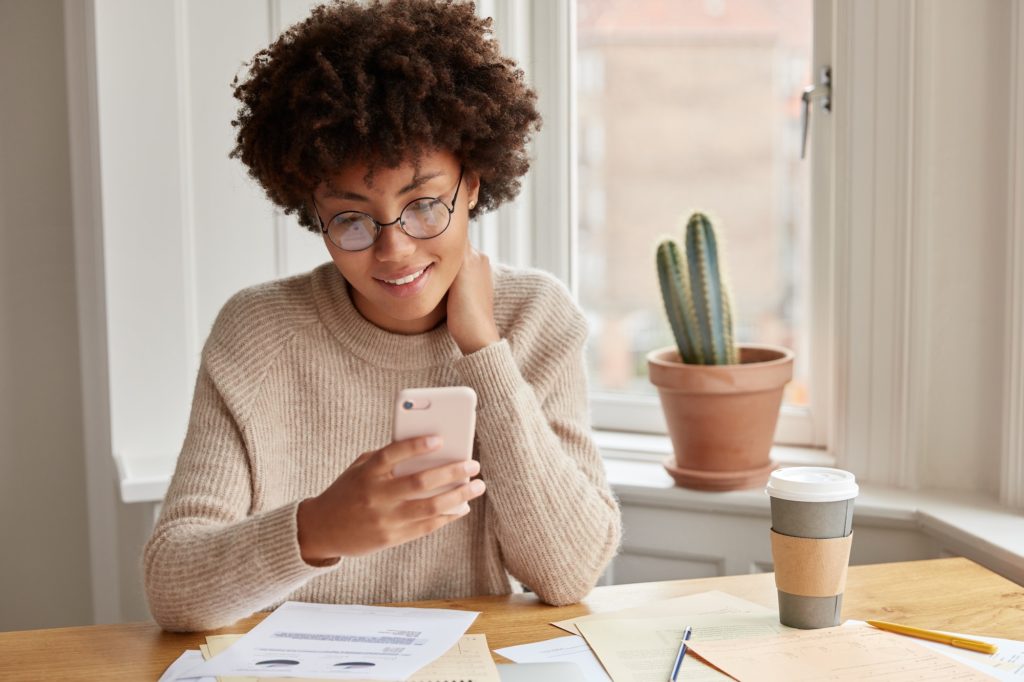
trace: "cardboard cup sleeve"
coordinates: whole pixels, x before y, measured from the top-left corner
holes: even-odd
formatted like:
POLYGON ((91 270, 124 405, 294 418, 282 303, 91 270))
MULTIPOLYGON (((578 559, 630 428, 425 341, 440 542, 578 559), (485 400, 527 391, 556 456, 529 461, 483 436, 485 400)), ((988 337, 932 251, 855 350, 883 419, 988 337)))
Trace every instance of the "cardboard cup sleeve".
POLYGON ((779 590, 792 595, 812 597, 833 597, 844 592, 853 534, 840 538, 813 539, 788 536, 777 532, 773 529, 770 533, 776 585, 779 590))

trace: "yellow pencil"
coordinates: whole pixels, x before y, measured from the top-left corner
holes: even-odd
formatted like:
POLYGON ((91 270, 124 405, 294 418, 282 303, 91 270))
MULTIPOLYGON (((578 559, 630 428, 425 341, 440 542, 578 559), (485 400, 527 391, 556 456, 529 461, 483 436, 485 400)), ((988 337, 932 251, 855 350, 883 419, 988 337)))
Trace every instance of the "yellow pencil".
POLYGON ((995 654, 999 649, 994 645, 981 641, 965 638, 959 638, 943 633, 909 626, 874 620, 866 620, 868 624, 880 629, 896 633, 929 640, 944 643, 956 647, 987 654, 995 654))

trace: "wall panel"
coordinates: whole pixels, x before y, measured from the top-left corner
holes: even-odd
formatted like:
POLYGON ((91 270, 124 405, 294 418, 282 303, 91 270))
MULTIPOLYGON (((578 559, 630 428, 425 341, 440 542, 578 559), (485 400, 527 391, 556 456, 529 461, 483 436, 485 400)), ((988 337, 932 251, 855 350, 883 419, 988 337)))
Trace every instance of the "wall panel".
MULTIPOLYGON (((765 511, 750 514, 736 513, 704 512, 679 508, 678 504, 661 506, 624 502, 623 507, 623 541, 620 554, 615 558, 610 575, 613 584, 653 580, 685 579, 773 571, 769 536, 771 521, 765 511)), ((883 518, 874 509, 855 517, 851 564, 865 564, 924 559, 969 553, 969 548, 952 546, 925 533, 910 520, 895 521, 883 518)))
POLYGON ((187 75, 181 92, 188 112, 187 125, 180 131, 182 151, 189 163, 184 179, 191 198, 192 215, 186 217, 185 226, 194 235, 195 321, 200 346, 221 306, 237 289, 277 277, 274 211, 261 190, 246 174, 246 169, 238 160, 227 158, 236 141, 232 123, 238 108, 231 83, 235 75, 244 75, 243 65, 270 37, 270 17, 266 2, 247 0, 219 0, 215 2, 177 2, 182 19, 178 27, 179 57, 187 62, 181 66, 187 75))
POLYGON ((184 432, 193 379, 190 373, 191 311, 183 293, 188 262, 182 226, 186 219, 181 180, 185 171, 177 138, 182 124, 179 102, 177 49, 175 42, 175 8, 172 2, 140 3, 129 0, 103 0, 95 4, 97 88, 105 282, 112 433, 112 448, 119 453, 162 453, 180 443, 184 432))

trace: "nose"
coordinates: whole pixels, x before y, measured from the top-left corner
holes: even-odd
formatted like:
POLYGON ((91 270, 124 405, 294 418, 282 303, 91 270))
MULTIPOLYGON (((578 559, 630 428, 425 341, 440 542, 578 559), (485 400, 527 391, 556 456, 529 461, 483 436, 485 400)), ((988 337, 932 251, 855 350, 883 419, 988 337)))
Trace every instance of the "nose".
POLYGON ((377 260, 383 262, 404 262, 416 251, 416 240, 404 233, 397 222, 383 228, 374 246, 374 255, 377 260))

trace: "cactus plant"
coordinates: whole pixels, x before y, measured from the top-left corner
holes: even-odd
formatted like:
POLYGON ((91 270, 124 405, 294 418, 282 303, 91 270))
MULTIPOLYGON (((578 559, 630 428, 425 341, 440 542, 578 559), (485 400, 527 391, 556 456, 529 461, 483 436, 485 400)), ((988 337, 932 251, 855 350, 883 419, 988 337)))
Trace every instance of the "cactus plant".
POLYGON ((682 361, 689 364, 719 365, 738 364, 739 358, 734 336, 730 298, 719 262, 719 246, 715 230, 710 220, 703 213, 694 213, 687 221, 683 248, 674 238, 666 238, 658 245, 656 259, 663 301, 682 361))

